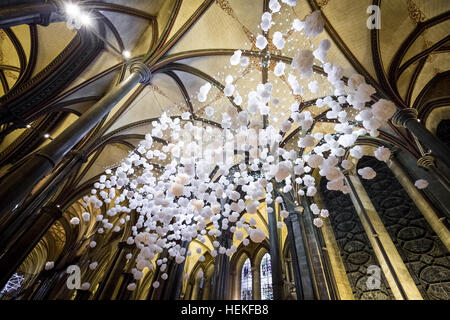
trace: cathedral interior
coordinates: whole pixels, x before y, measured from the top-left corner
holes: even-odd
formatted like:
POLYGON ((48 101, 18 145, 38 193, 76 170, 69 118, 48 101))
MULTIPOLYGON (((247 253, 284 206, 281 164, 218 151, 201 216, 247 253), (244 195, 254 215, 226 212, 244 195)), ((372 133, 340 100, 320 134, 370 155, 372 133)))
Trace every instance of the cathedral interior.
POLYGON ((0 0, 0 300, 450 300, 450 0, 69 0, 0 0), (197 132, 205 140, 225 137, 232 132, 238 136, 226 161, 220 158, 221 147, 198 149, 197 132), (253 130, 262 146, 239 143, 240 136, 253 130), (181 143, 191 133, 195 142, 181 143))

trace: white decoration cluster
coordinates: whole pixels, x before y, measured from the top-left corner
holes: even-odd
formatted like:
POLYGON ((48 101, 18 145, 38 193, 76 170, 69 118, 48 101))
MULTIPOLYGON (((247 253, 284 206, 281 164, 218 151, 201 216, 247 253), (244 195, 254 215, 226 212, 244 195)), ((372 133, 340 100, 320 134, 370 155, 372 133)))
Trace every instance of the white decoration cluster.
MULTIPOLYGON (((185 111, 180 118, 171 118, 165 113, 152 124, 152 130, 139 145, 117 168, 106 170, 95 185, 90 195, 83 198, 86 203, 90 203, 96 208, 108 206, 105 217, 99 214, 94 218, 100 223, 96 233, 101 234, 110 229, 118 233, 131 215, 135 215, 131 236, 125 241, 139 249, 132 272, 136 282, 143 278, 143 268, 158 268, 162 273, 161 280, 167 279, 168 258, 158 258, 165 249, 176 264, 182 263, 191 252, 179 244, 183 241, 190 242, 196 239, 204 244, 208 237, 220 237, 225 230, 247 246, 251 241, 259 243, 266 239, 266 233, 257 227, 256 219, 243 217, 244 212, 251 216, 257 214, 261 198, 269 205, 275 201, 285 208, 282 197, 272 198, 272 193, 279 182, 283 193, 293 192, 295 182, 300 196, 312 197, 317 193, 316 179, 311 175, 314 168, 327 180, 327 189, 349 193, 350 189, 345 182, 343 170, 349 170, 354 166, 350 160, 343 160, 347 149, 353 158, 360 159, 363 155, 363 149, 355 144, 359 137, 367 134, 378 136, 378 129, 395 113, 395 104, 382 98, 370 107, 366 106, 375 91, 360 74, 353 75, 344 84, 342 68, 325 60, 332 43, 325 38, 314 50, 300 50, 294 54, 286 80, 295 95, 303 94, 303 88, 297 79, 311 79, 315 61, 320 61, 336 97, 329 96, 315 101, 319 108, 327 107, 326 119, 335 120, 334 133, 309 133, 315 120, 310 112, 299 110, 299 103, 292 104, 290 118, 281 124, 281 133, 288 133, 295 123, 304 133, 298 140, 298 147, 304 149, 302 158, 295 152, 278 147, 283 137, 277 129, 271 125, 257 131, 258 145, 251 145, 248 140, 251 116, 270 115, 269 102, 279 103, 279 99, 275 97, 272 83, 259 84, 247 94, 244 111, 235 114, 223 112, 221 124, 224 133, 237 137, 232 143, 232 150, 248 151, 252 159, 250 163, 241 162, 234 167, 222 158, 229 145, 205 144, 199 137, 213 136, 210 129, 191 121, 191 114, 185 111), (349 122, 349 109, 357 110, 356 120, 362 122, 363 128, 358 128, 349 122), (173 141, 162 148, 154 145, 154 137, 173 141), (158 173, 153 163, 156 159, 166 161, 165 168, 158 173), (128 218, 114 225, 111 218, 124 213, 128 218), (186 143, 182 138, 187 131, 195 138, 186 143), (216 165, 218 179, 212 181, 210 174, 216 165)), ((295 19, 292 24, 293 32, 300 32, 313 39, 323 31, 324 24, 320 11, 314 11, 302 21, 295 19)), ((271 0, 268 5, 271 11, 262 15, 260 26, 265 33, 274 25, 273 14, 280 12, 281 6, 278 0, 271 0)), ((237 89, 232 74, 225 79, 224 95, 231 98, 238 106, 244 102, 237 89)), ((313 203, 310 208, 315 217, 312 223, 320 228, 330 213, 313 203)), ((232 255, 237 250, 236 246, 225 247, 218 241, 213 241, 214 248, 210 253, 214 257, 220 254, 232 255)), ((238 49, 229 59, 231 66, 247 66, 250 60, 238 49)), ((272 44, 280 51, 286 45, 282 32, 274 32, 272 44)), ((199 102, 206 102, 211 86, 209 82, 200 87, 197 97, 199 102)), ((278 60, 273 73, 278 77, 286 76, 287 63, 278 60)), ((374 154, 377 159, 387 161, 391 155, 389 149, 380 146, 374 154)), ((263 50, 268 46, 268 39, 260 33, 255 40, 256 48, 263 50)), ((377 175, 372 168, 366 167, 357 171, 365 179, 372 179, 377 175)), ((310 80, 307 87, 313 94, 320 90, 318 81, 310 80)), ((209 106, 204 109, 207 116, 213 117, 215 109, 209 106)), ((295 6, 298 0, 280 0, 284 4, 295 6)), ((86 211, 81 217, 87 224, 92 216, 86 211)), ((279 213, 282 218, 288 217, 289 213, 284 209, 279 213)), ((129 283, 127 290, 136 290, 136 283, 129 283)), ((80 224, 80 218, 72 218, 70 224, 80 224)), ((96 261, 88 266, 93 270, 98 266, 96 261)), ((426 184, 418 181, 415 186, 422 188, 426 184)), ((153 281, 153 287, 158 288, 161 282, 153 281)), ((206 258, 200 250, 200 262, 206 258)), ((93 249, 97 242, 91 241, 89 245, 93 249)), ((268 214, 276 214, 268 207, 268 214)), ((278 222, 276 227, 281 228, 282 224, 278 222)))

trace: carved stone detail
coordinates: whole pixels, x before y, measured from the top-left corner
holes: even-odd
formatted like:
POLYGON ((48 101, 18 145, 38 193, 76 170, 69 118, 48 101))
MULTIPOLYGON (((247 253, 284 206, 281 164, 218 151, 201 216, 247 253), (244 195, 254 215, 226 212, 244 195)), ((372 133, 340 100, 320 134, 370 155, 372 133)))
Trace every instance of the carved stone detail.
POLYGON ((331 191, 326 188, 326 179, 322 179, 320 186, 321 193, 325 203, 330 213, 330 221, 337 241, 347 274, 355 299, 360 300, 390 300, 394 299, 384 274, 382 274, 380 289, 370 290, 366 285, 369 275, 367 272, 368 267, 372 265, 379 265, 372 247, 351 200, 349 195, 344 194, 339 191, 331 191))
POLYGON ((49 110, 45 108, 48 101, 57 94, 82 72, 85 68, 97 55, 102 50, 104 46, 103 42, 87 31, 82 29, 79 33, 70 43, 49 65, 30 80, 0 98, 0 123, 7 123, 16 120, 15 118, 19 118, 30 121, 35 119, 49 110))
POLYGON ((426 169, 431 169, 429 168, 435 167, 435 160, 434 156, 430 155, 431 154, 426 154, 417 160, 417 165, 426 169))
POLYGON ((401 127, 405 127, 408 120, 415 119, 417 119, 418 113, 416 109, 410 108, 403 108, 405 109, 401 109, 397 110, 391 120, 394 125, 401 127))
POLYGON ((150 69, 145 63, 138 61, 131 64, 130 69, 130 70, 132 73, 137 72, 140 74, 141 78, 140 83, 145 84, 149 84, 152 78, 152 75, 150 69))
POLYGON ((450 254, 441 241, 431 228, 419 210, 385 163, 379 161, 372 157, 364 157, 359 162, 358 167, 372 167, 378 175, 372 180, 362 180, 363 185, 387 230, 400 255, 421 293, 424 299, 439 300, 450 300, 450 254))

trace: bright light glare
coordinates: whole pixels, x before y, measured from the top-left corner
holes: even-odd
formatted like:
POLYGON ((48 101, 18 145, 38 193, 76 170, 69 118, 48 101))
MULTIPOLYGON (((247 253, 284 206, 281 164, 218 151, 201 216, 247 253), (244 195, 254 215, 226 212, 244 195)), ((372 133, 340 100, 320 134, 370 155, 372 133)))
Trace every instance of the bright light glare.
POLYGON ((72 17, 78 17, 81 13, 80 7, 75 4, 71 3, 66 3, 65 5, 65 9, 67 14, 72 17))
POLYGON ((91 23, 91 19, 89 15, 87 14, 83 14, 80 16, 80 20, 83 25, 89 26, 91 23))
POLYGON ((127 50, 126 50, 122 52, 122 54, 125 59, 129 59, 131 57, 131 53, 127 50))

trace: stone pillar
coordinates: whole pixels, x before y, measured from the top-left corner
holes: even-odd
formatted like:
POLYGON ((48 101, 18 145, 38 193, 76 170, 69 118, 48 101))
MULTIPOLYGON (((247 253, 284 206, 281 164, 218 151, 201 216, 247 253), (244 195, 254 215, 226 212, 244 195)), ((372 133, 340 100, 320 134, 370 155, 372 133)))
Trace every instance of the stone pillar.
POLYGON ((204 284, 203 295, 202 299, 205 300, 209 300, 210 298, 211 283, 212 279, 212 275, 208 275, 208 271, 206 271, 205 274, 205 280, 204 284))
MULTIPOLYGON (((218 254, 215 258, 214 270, 213 277, 211 284, 211 300, 223 300, 227 299, 229 294, 228 290, 229 284, 229 276, 230 262, 229 257, 225 254, 218 254)), ((231 239, 231 235, 229 230, 223 230, 222 234, 219 238, 219 242, 221 242, 221 246, 230 247, 231 239)))
POLYGON ((327 269, 325 270, 326 266, 327 266, 320 242, 318 230, 313 223, 314 216, 310 209, 310 201, 305 195, 301 199, 302 205, 304 209, 301 218, 303 222, 305 233, 306 247, 310 263, 312 276, 317 299, 322 300, 328 300, 332 299, 333 290, 332 283, 328 283, 326 276, 327 269))
POLYGON ((359 179, 356 175, 346 175, 346 180, 351 189, 351 199, 373 248, 381 268, 387 280, 395 298, 399 300, 421 300, 423 299, 408 270, 401 258, 385 227, 359 179))
POLYGON ((417 119, 418 113, 416 109, 408 108, 403 109, 399 109, 394 115, 391 120, 394 125, 406 128, 426 147, 431 150, 434 155, 436 155, 450 170, 450 149, 438 139, 421 124, 417 119))
MULTIPOLYGON (((229 257, 225 254, 219 254, 215 257, 214 266, 214 270, 212 279, 211 284, 211 300, 223 300, 227 299, 230 295, 229 290, 230 278, 229 280, 230 265, 230 261, 229 257)), ((228 228, 227 230, 221 230, 222 234, 218 238, 219 243, 226 248, 230 247, 232 243, 232 235, 228 228)), ((227 199, 221 198, 221 203, 222 213, 227 199)))
MULTIPOLYGON (((353 293, 346 271, 345 266, 340 251, 339 246, 337 242, 329 219, 324 219, 324 223, 321 229, 321 233, 323 237, 323 241, 324 245, 323 249, 325 252, 329 261, 330 277, 335 285, 335 299, 344 300, 355 300, 353 293)), ((323 201, 319 193, 317 193, 315 197, 315 201, 321 208, 325 208, 323 201)))
POLYGON ((9 249, 9 250, 0 257, 0 288, 4 286, 12 275, 38 243, 55 221, 62 217, 62 211, 56 206, 51 205, 42 208, 39 218, 36 221, 9 249))
POLYGON ((417 207, 422 213, 429 224, 435 233, 437 234, 448 250, 450 250, 450 232, 444 224, 443 221, 446 217, 439 217, 438 213, 434 209, 428 202, 421 193, 414 185, 410 180, 405 172, 402 167, 394 157, 391 157, 387 164, 399 182, 407 192, 417 207))
MULTIPOLYGON (((168 279, 164 281, 166 281, 164 290, 162 295, 162 299, 167 300, 179 300, 181 292, 183 279, 183 272, 185 264, 186 259, 180 264, 176 263, 174 259, 170 259, 170 264, 168 268, 168 279)), ((183 241, 180 247, 187 249, 189 244, 187 241, 183 241)))
POLYGON ((112 298, 120 278, 122 275, 127 262, 126 255, 131 252, 133 246, 129 245, 125 242, 119 242, 118 245, 118 249, 111 264, 109 269, 105 274, 103 279, 95 296, 98 297, 98 300, 110 300, 112 298))
POLYGON ((31 156, 13 171, 3 178, 0 184, 0 220, 6 215, 12 215, 17 208, 29 194, 39 181, 45 177, 64 157, 70 150, 98 124, 100 120, 104 118, 120 100, 124 97, 139 83, 149 83, 151 76, 150 70, 147 65, 141 62, 135 62, 131 67, 131 74, 117 86, 113 89, 94 105, 53 140, 31 156))
POLYGON ((129 299, 131 295, 131 291, 127 289, 128 285, 134 281, 134 279, 133 274, 127 272, 123 274, 123 278, 116 296, 115 296, 114 300, 129 300, 129 299))
POLYGON ((48 200, 56 191, 60 186, 62 182, 66 181, 65 178, 79 166, 86 162, 88 157, 83 152, 73 152, 71 158, 69 159, 55 170, 49 177, 37 190, 33 190, 33 193, 13 215, 6 215, 3 220, 0 220, 0 253, 12 244, 34 223, 36 218, 35 214, 48 200))
POLYGON ((316 298, 313 285, 312 278, 311 267, 308 258, 306 249, 303 229, 300 218, 300 207, 296 205, 283 194, 279 194, 283 197, 284 203, 289 214, 285 221, 288 231, 288 238, 290 242, 290 247, 293 264, 293 269, 297 298, 299 300, 313 300, 316 298))
POLYGON ((190 296, 190 300, 198 300, 199 286, 199 279, 197 279, 197 275, 194 275, 194 283, 192 287, 191 295, 190 296))
POLYGON ((52 271, 54 272, 43 270, 39 276, 39 281, 41 281, 39 287, 33 294, 30 298, 30 300, 45 300, 50 290, 54 287, 57 282, 62 276, 61 272, 52 271))
POLYGON ((424 169, 433 173, 443 187, 449 192, 450 192, 450 182, 447 176, 440 171, 436 166, 435 159, 431 154, 426 154, 417 160, 417 165, 420 167, 424 168, 424 169))
POLYGON ((281 262, 280 245, 278 239, 278 233, 276 212, 274 203, 272 203, 273 212, 268 214, 268 227, 269 231, 270 251, 271 262, 272 274, 272 284, 273 290, 274 300, 281 300, 283 293, 283 286, 282 269, 281 262))
MULTIPOLYGON (((21 1, 21 5, 10 5, 0 8, 0 29, 2 29, 25 24, 37 24, 46 26, 52 22, 61 21, 62 17, 57 13, 58 7, 50 1, 38 0, 29 0, 27 1, 21 1)), ((9 2, 14 3, 14 0, 9 2)))
POLYGON ((259 266, 252 265, 251 269, 252 275, 252 299, 255 300, 261 300, 261 287, 260 270, 259 266))

